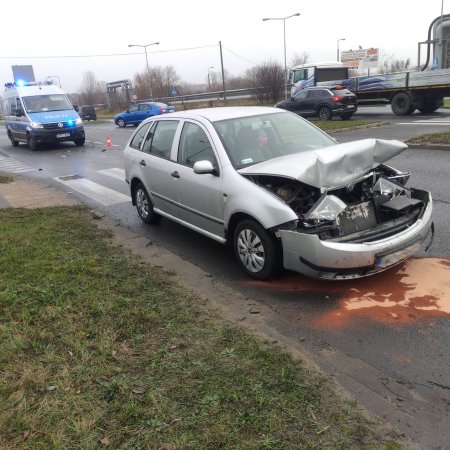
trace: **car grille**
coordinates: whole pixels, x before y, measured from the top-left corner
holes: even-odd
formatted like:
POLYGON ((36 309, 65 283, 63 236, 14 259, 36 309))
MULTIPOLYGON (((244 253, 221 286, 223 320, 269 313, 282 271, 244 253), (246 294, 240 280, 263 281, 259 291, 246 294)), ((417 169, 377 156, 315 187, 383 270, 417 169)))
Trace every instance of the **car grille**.
POLYGON ((48 129, 62 129, 71 128, 74 126, 69 126, 67 122, 57 122, 53 123, 45 123, 43 124, 43 128, 48 129), (61 128, 59 125, 60 123, 64 125, 61 128))

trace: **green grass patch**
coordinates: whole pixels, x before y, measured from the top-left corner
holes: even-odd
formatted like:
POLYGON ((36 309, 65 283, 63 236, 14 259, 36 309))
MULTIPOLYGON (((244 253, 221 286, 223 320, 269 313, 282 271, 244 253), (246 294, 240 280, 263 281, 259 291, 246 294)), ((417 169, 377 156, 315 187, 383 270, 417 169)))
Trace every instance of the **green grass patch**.
POLYGON ((420 144, 433 144, 450 145, 450 132, 446 132, 442 133, 437 133, 427 134, 412 138, 405 143, 420 144))
POLYGON ((193 449, 233 448, 310 449, 387 448, 368 422, 360 417, 352 406, 339 402, 325 379, 309 371, 273 344, 259 341, 236 326, 224 321, 204 307, 204 302, 177 286, 168 274, 159 269, 150 267, 111 245, 109 234, 94 227, 86 209, 79 207, 34 210, 12 209, 0 210, 0 441, 3 448, 46 449, 50 448, 193 449))
POLYGON ((13 181, 13 177, 12 177, 8 175, 0 174, 0 184, 3 183, 9 183, 13 181))
POLYGON ((311 120, 312 123, 321 129, 325 131, 337 131, 341 129, 345 129, 358 127, 372 125, 372 126, 381 123, 380 121, 363 120, 357 119, 344 120, 340 120, 336 119, 336 120, 325 121, 317 120, 311 120))

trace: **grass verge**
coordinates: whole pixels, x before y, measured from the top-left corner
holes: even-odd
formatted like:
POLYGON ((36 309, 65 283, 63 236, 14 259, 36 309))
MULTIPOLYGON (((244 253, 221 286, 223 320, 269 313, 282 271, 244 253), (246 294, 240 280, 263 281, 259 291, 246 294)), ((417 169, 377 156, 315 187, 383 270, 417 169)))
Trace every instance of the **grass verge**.
POLYGON ((13 180, 14 179, 10 176, 2 174, 0 174, 0 184, 3 183, 3 184, 12 182, 13 180))
POLYGON ((325 131, 338 131, 342 129, 346 129, 371 125, 375 125, 380 123, 380 121, 376 121, 355 119, 349 120, 334 120, 328 121, 314 120, 310 121, 315 125, 321 129, 325 131))
POLYGON ((108 242, 109 235, 93 226, 86 209, 79 207, 34 210, 0 209, 0 440, 2 448, 163 448, 167 449, 230 448, 310 449, 341 448, 395 448, 376 435, 367 421, 359 416, 351 405, 339 403, 324 378, 309 371, 273 344, 261 342, 207 310, 199 299, 178 287, 168 274, 132 259, 108 242))
POLYGON ((435 133, 427 134, 412 138, 405 143, 420 144, 431 144, 450 145, 450 132, 446 132, 442 133, 435 133))

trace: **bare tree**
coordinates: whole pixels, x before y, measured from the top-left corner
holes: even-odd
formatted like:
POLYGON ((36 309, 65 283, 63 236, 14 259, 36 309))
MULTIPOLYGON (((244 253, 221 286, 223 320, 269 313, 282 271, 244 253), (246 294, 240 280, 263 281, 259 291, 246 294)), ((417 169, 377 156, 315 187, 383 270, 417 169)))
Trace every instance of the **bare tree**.
POLYGON ((307 52, 305 51, 300 54, 296 53, 295 53, 291 60, 290 65, 291 68, 296 66, 298 65, 305 64, 309 62, 310 62, 310 54, 307 52))
POLYGON ((83 74, 82 83, 80 89, 80 103, 90 105, 106 103, 106 94, 105 83, 98 81, 95 75, 92 71, 88 71, 83 74))
POLYGON ((398 58, 393 54, 384 59, 383 65, 380 73, 393 73, 405 71, 410 69, 410 65, 411 61, 409 57, 405 60, 398 58))
POLYGON ((173 66, 158 66, 150 68, 150 77, 147 71, 140 73, 136 73, 134 77, 134 94, 140 99, 146 99, 150 98, 150 92, 152 93, 154 98, 159 98, 171 96, 170 92, 171 88, 176 87, 178 92, 180 85, 180 78, 173 66), (150 78, 151 76, 151 90, 150 87, 150 78))
POLYGON ((259 89, 257 96, 260 102, 269 101, 276 102, 281 96, 284 84, 284 68, 278 63, 271 60, 263 63, 250 69, 246 72, 246 77, 250 86, 259 89))

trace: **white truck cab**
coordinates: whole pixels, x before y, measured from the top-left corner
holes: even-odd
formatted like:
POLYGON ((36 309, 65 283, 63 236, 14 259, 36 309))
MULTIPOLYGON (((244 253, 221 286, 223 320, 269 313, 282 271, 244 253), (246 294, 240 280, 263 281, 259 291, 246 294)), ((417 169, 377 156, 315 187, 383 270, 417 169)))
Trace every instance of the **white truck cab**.
POLYGON ((60 88, 50 83, 26 83, 18 81, 13 83, 6 83, 2 99, 5 124, 8 136, 13 146, 18 146, 20 142, 27 143, 31 150, 36 150, 40 143, 72 141, 78 146, 85 145, 85 133, 81 119, 68 98, 60 88))

